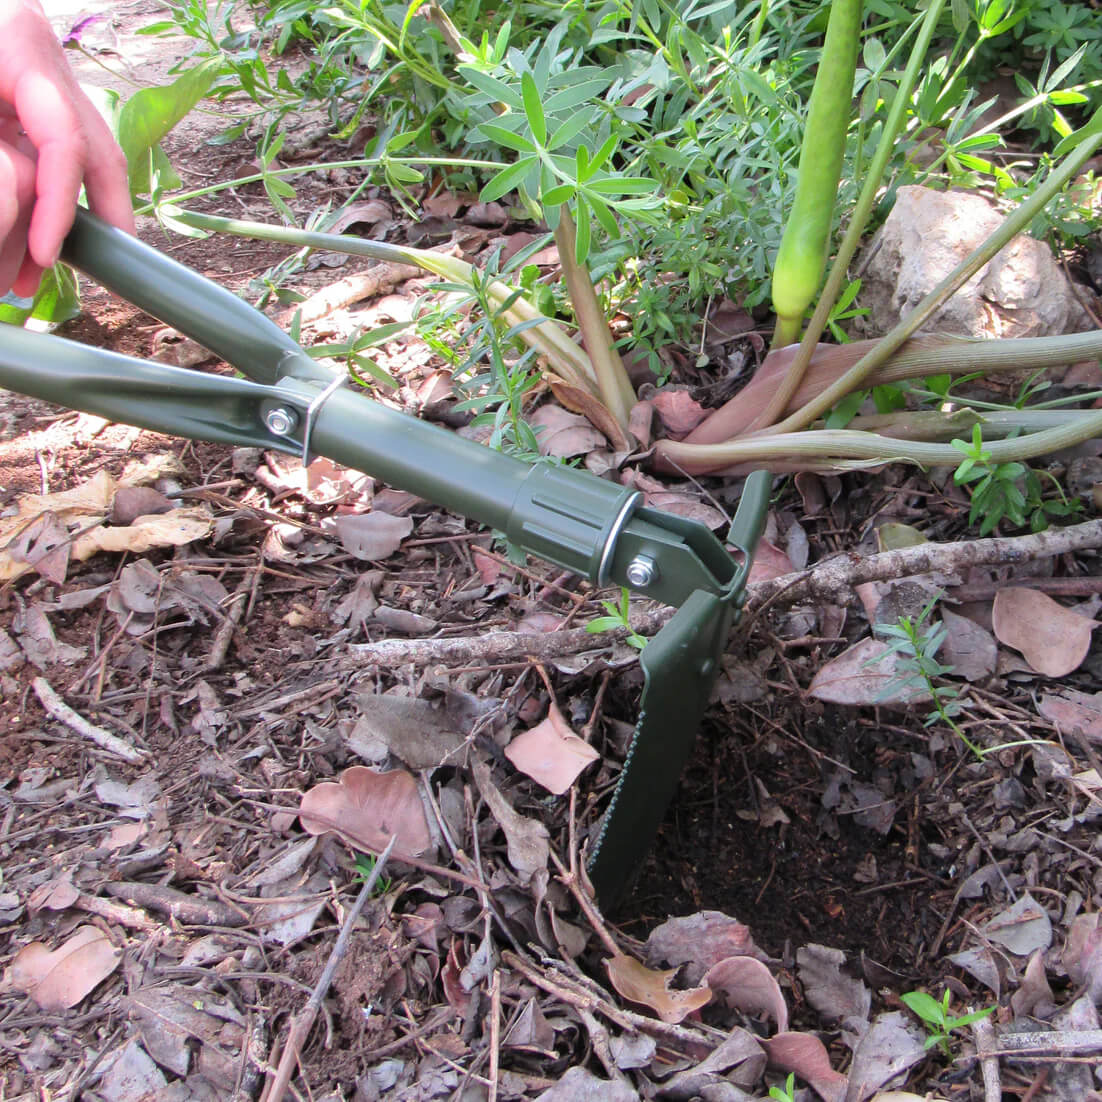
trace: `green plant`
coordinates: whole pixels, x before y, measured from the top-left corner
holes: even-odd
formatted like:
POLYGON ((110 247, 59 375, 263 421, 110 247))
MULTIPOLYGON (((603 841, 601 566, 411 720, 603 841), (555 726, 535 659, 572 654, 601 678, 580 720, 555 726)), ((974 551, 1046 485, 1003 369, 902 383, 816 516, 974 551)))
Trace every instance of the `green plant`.
POLYGON ((646 638, 631 629, 629 616, 630 594, 628 588, 622 588, 619 602, 605 599, 600 602, 607 615, 595 618, 587 623, 586 628, 591 634, 619 628, 626 629, 628 633, 625 641, 631 646, 639 650, 644 649, 648 642, 646 638))
POLYGON ((789 1073, 784 1087, 774 1085, 769 1088, 769 1098, 775 1100, 775 1102, 794 1102, 795 1077, 793 1073, 789 1073))
POLYGON ((925 1049, 938 1045, 946 1056, 952 1055, 949 1045, 950 1036, 953 1031, 990 1015, 996 1010, 995 1006, 957 1016, 951 1015, 949 1009, 952 993, 946 988, 940 1001, 925 992, 914 991, 905 993, 900 997, 905 1005, 921 1019, 929 1034, 925 1042, 925 1049))
MULTIPOLYGON (((370 879, 375 870, 378 860, 373 854, 357 853, 354 862, 354 869, 359 879, 364 882, 370 879)), ((372 893, 375 896, 384 896, 391 890, 392 880, 384 875, 379 877, 372 893)))
POLYGON ((969 525, 978 523, 981 537, 989 534, 1004 519, 1017 528, 1029 526, 1035 533, 1047 527, 1050 518, 1066 518, 1082 508, 1078 502, 1069 501, 1055 478, 1046 472, 1038 472, 1019 462, 993 462, 990 450, 984 446, 981 427, 978 422, 973 425, 970 444, 956 438, 951 443, 964 457, 954 473, 954 483, 970 487, 971 499, 969 525), (1046 499, 1042 496, 1041 474, 1045 474, 1055 486, 1058 497, 1046 499))
POLYGON ((924 721, 929 726, 939 721, 944 722, 979 759, 984 758, 984 751, 968 738, 955 719, 964 710, 959 689, 951 685, 937 684, 935 680, 953 672, 953 667, 941 663, 935 658, 947 635, 947 629, 943 623, 930 621, 930 617, 940 594, 936 594, 915 617, 901 616, 894 624, 884 623, 874 625, 874 633, 888 641, 887 649, 868 664, 875 664, 892 655, 896 655, 895 672, 881 696, 895 696, 917 690, 928 694, 935 705, 924 721))

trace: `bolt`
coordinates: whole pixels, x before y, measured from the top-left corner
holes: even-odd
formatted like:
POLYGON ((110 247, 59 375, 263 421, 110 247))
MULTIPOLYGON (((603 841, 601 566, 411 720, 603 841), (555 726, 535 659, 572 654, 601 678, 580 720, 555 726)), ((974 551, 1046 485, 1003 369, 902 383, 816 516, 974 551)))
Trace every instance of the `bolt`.
POLYGON ((659 575, 658 567, 653 558, 647 555, 640 554, 635 557, 628 566, 626 572, 626 578, 631 585, 638 588, 644 588, 654 583, 659 575))
POLYGON ((283 407, 276 407, 269 410, 265 416, 265 422, 269 431, 278 436, 287 436, 294 430, 297 419, 293 411, 283 407))

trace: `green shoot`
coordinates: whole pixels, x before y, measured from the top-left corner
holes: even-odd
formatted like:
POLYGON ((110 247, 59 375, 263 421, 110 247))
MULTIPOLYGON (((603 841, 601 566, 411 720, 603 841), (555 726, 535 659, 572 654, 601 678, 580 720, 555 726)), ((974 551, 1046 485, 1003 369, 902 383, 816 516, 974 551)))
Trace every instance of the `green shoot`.
POLYGON ((775 1100, 775 1102, 794 1102, 795 1077, 792 1072, 788 1076, 784 1087, 776 1086, 771 1086, 769 1090, 769 1098, 775 1100))
POLYGON ((938 662, 936 655, 947 635, 947 629, 942 623, 931 623, 929 619, 940 593, 932 598, 916 617, 903 616, 894 624, 876 624, 873 631, 888 641, 888 649, 873 662, 880 662, 889 655, 897 655, 896 672, 882 696, 894 695, 907 690, 922 690, 929 694, 934 704, 933 710, 926 716, 925 725, 930 726, 939 721, 944 722, 979 759, 983 759, 984 751, 968 738, 955 719, 963 709, 959 688, 935 683, 935 679, 951 673, 953 668, 938 662))
POLYGON ((619 628, 627 629, 628 634, 625 641, 631 646, 642 651, 649 641, 631 628, 629 619, 630 591, 625 587, 621 591, 620 601, 602 600, 601 604, 608 615, 592 619, 586 626, 588 632, 596 633, 619 628))
POLYGON ((950 1056, 949 1039, 953 1030, 970 1024, 993 1013, 996 1008, 993 1006, 960 1016, 952 1016, 949 1011, 951 992, 946 988, 940 1002, 925 992, 914 991, 903 994, 901 998, 905 1005, 922 1020, 927 1029, 928 1035, 924 1047, 928 1049, 937 1044, 946 1056, 950 1056))

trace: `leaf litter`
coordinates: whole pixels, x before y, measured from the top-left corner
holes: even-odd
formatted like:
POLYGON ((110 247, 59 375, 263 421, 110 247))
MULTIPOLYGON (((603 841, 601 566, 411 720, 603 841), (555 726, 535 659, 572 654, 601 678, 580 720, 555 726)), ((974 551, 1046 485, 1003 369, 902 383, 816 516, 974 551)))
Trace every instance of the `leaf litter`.
MULTIPOLYGON (((977 1042, 968 1028, 954 1034, 955 1066, 926 1049, 920 1023, 897 1008, 904 990, 953 991, 953 1008, 999 999, 996 1040, 1009 1046, 1039 1015, 1044 1027, 1002 1072, 1022 1090, 1044 1071, 1053 1090, 1084 1086, 1071 1064, 1050 1060, 1097 1027, 1100 946, 1095 838, 1099 814, 1093 620, 1048 597, 1023 611, 1002 596, 993 637, 944 612, 953 638, 945 660, 976 688, 967 722, 989 743, 1038 741, 970 762, 944 730, 928 730, 905 698, 888 707, 891 672, 867 665, 868 619, 811 602, 764 618, 752 637, 756 691, 719 697, 673 818, 640 872, 639 904, 611 920, 579 906, 580 865, 634 716, 639 686, 632 669, 562 661, 554 702, 540 693, 529 668, 365 668, 351 646, 393 632, 479 636, 522 622, 555 628, 578 615, 553 585, 590 600, 575 582, 543 566, 531 578, 488 569, 490 538, 462 526, 433 531, 433 510, 324 461, 310 466, 258 455, 234 470, 234 496, 195 508, 200 535, 154 543, 155 519, 193 515, 169 490, 113 484, 76 463, 68 498, 37 494, 3 543, 22 575, 0 650, 5 701, 19 700, 27 663, 47 672, 81 710, 153 750, 154 776, 110 770, 29 704, 17 710, 4 809, 5 887, 27 914, 8 936, 6 966, 53 967, 4 997, 25 1003, 58 968, 77 1013, 107 1014, 125 1038, 111 1059, 91 1067, 92 1033, 83 1046, 4 1034, 20 1057, 22 1081, 88 1073, 100 1095, 122 1099, 141 1089, 222 1098, 244 1081, 258 1088, 264 1064, 314 983, 370 857, 397 833, 410 863, 389 866, 390 885, 364 909, 329 1004, 331 1037, 311 1038, 302 1054, 300 1087, 364 1098, 443 1097, 494 1071, 499 1098, 762 1097, 790 1071, 820 1099, 892 1098, 896 1084, 951 1097, 962 1074, 978 1082, 977 1042), (64 548, 85 524, 114 535, 88 560, 64 548), (1031 617, 1064 645, 1040 655, 1020 633, 1031 617), (209 671, 214 635, 230 624, 229 661, 209 671), (519 758, 527 737, 552 784, 519 758), (164 937, 148 939, 136 916, 163 921, 164 937), (87 981, 113 963, 87 990, 68 986, 68 967, 87 981), (455 601, 465 587, 486 586, 481 599, 455 601), (448 694, 487 706, 453 711, 448 694), (1027 658, 1011 670, 1007 647, 1027 658)), ((852 480, 872 489, 893 541, 925 503, 900 482, 801 475, 778 511, 755 577, 778 576, 831 556, 854 524, 852 480)), ((696 489, 646 476, 633 476, 652 504, 721 525, 723 513, 696 489)), ((690 431, 698 403, 677 389, 652 404, 669 430, 690 431)), ((549 412, 561 448, 609 450, 601 433, 549 412)), ((1028 573, 931 581, 963 604, 969 584, 1029 589, 1028 573)), ((176 478, 194 486, 215 480, 223 452, 198 446, 176 478)), ((449 396, 429 365, 408 392, 449 396)))

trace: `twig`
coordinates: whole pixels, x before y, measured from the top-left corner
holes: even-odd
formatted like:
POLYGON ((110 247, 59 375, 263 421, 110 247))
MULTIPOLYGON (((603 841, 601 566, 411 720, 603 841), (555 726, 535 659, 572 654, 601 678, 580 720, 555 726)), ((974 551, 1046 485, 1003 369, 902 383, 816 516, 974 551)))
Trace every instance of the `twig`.
POLYGON ((229 607, 225 617, 215 633, 205 667, 206 672, 214 672, 220 669, 224 663, 230 644, 242 621, 247 607, 251 605, 251 595, 261 571, 254 567, 241 578, 230 600, 229 607))
MULTIPOLYGON (((764 605, 785 606, 811 600, 848 604, 854 603, 853 586, 870 581, 885 581, 933 572, 954 573, 972 566, 1018 563, 1078 551, 1102 548, 1102 519, 1030 535, 944 543, 930 543, 862 557, 850 552, 803 570, 747 586, 746 612, 757 613, 764 605)), ((594 635, 582 628, 545 633, 491 632, 479 636, 412 640, 396 639, 350 646, 351 655, 341 663, 342 668, 357 669, 367 666, 429 665, 434 664, 461 665, 479 661, 498 662, 531 658, 543 660, 606 648, 626 638, 628 630, 620 628, 594 635)), ((631 630, 643 634, 653 634, 673 615, 670 609, 631 614, 631 630)))
POLYGON ((397 835, 393 835, 390 841, 379 857, 346 916, 339 935, 318 981, 304 1008, 293 1019, 274 1079, 264 1097, 264 1102, 280 1102, 298 1065, 302 1045, 314 1021, 331 984, 337 968, 344 957, 356 922, 379 879, 387 860, 397 841, 397 835))
POLYGON ((979 1056, 984 1087, 985 1102, 1001 1102, 1003 1096, 998 1058, 990 1054, 996 1048, 994 1029, 987 1015, 973 1022, 972 1027, 979 1056))
POLYGON ((997 1048, 992 1050, 988 1055, 1027 1055, 1034 1056, 1042 1054, 1055 1055, 1066 1053, 1102 1050, 1102 1029, 1088 1030, 1046 1031, 1019 1033, 1000 1032, 996 1038, 997 1048))
POLYGON ((138 765, 143 764, 147 758, 147 753, 132 746, 117 736, 83 718, 64 702, 44 677, 36 677, 32 684, 36 695, 46 711, 78 734, 92 741, 102 748, 131 764, 138 765))
POLYGON ((495 968, 492 976, 491 987, 489 1074, 489 1082, 487 1102, 497 1102, 499 1077, 501 1016, 501 971, 495 968))

